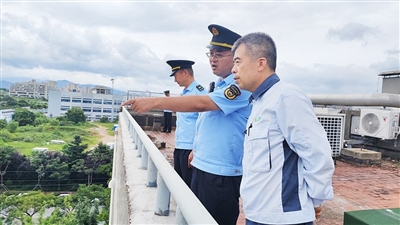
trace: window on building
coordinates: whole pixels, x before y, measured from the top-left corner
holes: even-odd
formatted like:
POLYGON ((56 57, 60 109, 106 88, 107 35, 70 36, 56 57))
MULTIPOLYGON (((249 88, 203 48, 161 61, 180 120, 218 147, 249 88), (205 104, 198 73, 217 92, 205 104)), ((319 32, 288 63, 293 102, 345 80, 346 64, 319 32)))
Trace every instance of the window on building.
POLYGON ((61 106, 61 111, 68 111, 70 108, 70 106, 61 106))
POLYGON ((101 108, 93 108, 93 112, 101 112, 101 108))
POLYGON ((80 98, 72 98, 72 102, 77 103, 81 103, 82 101, 82 99, 80 98))
POLYGON ((61 102, 70 102, 70 97, 61 97, 61 102))
POLYGON ((112 100, 104 100, 104 104, 107 105, 112 105, 112 100))
POLYGON ((121 105, 122 103, 122 101, 120 100, 115 100, 114 103, 114 105, 121 105))
POLYGON ((82 110, 85 112, 91 112, 91 107, 82 107, 82 110))
POLYGON ((102 99, 93 99, 93 104, 102 104, 102 99))
POLYGON ((92 99, 88 98, 83 98, 83 102, 82 100, 83 103, 91 104, 92 103, 92 99))
POLYGON ((111 108, 104 108, 103 111, 103 113, 111 113, 111 111, 112 113, 111 108))

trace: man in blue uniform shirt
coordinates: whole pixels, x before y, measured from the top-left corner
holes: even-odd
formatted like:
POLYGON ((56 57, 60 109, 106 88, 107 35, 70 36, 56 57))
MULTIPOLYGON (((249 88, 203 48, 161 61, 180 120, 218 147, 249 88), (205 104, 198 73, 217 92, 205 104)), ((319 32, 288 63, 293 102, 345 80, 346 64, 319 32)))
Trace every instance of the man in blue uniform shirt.
POLYGON ((325 131, 315 115, 310 99, 296 87, 281 81, 275 73, 277 54, 275 44, 271 37, 263 33, 251 33, 239 39, 233 46, 234 56, 234 66, 232 70, 235 81, 241 89, 252 91, 251 99, 253 106, 247 125, 244 146, 243 171, 243 178, 240 190, 247 225, 260 224, 301 224, 308 225, 313 224, 314 219, 320 215, 323 201, 333 198, 332 178, 334 169, 330 145, 325 131))
MULTIPOLYGON (((172 127, 172 111, 170 110, 164 110, 163 112, 164 122, 164 126, 162 132, 171 133, 172 127)), ((164 93, 166 97, 170 97, 170 92, 169 90, 165 90, 164 93)))
POLYGON ((191 186, 192 191, 196 195, 218 224, 236 224, 239 213, 239 189, 242 176, 242 168, 243 146, 245 125, 251 110, 248 99, 252 93, 240 89, 235 83, 231 72, 233 65, 233 54, 231 50, 233 43, 238 39, 240 35, 224 27, 212 24, 208 28, 212 35, 212 40, 208 46, 209 50, 207 54, 213 73, 219 77, 215 85, 214 91, 203 96, 187 96, 164 98, 140 98, 126 101, 122 105, 131 105, 131 109, 140 113, 154 108, 167 109, 179 112, 201 112, 196 124, 196 133, 195 137, 192 164, 194 168, 191 186))
MULTIPOLYGON (((190 188, 192 177, 192 168, 189 166, 188 159, 190 153, 193 149, 193 145, 195 133, 195 127, 199 112, 176 112, 177 117, 175 135, 174 165, 175 170, 190 188)), ((172 72, 171 77, 173 76, 175 81, 180 87, 184 87, 184 88, 180 96, 208 94, 203 86, 197 83, 197 82, 194 78, 194 74, 192 66, 195 62, 187 60, 170 60, 165 62, 171 66, 172 72)))

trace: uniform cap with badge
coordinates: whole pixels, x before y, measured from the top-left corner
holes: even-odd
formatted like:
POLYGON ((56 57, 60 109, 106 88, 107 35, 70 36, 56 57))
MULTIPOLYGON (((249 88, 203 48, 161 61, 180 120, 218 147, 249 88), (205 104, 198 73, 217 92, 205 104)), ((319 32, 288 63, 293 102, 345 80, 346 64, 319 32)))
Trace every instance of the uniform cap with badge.
POLYGON ((209 45, 205 46, 211 50, 222 50, 226 51, 227 50, 231 50, 233 45, 235 41, 241 37, 242 36, 222 26, 214 24, 212 24, 208 26, 209 31, 213 34, 212 39, 209 45))
POLYGON ((192 67, 192 65, 196 63, 194 61, 186 60, 168 60, 166 63, 170 65, 172 70, 172 75, 171 73, 170 77, 174 76, 177 71, 181 69, 193 68, 192 67))

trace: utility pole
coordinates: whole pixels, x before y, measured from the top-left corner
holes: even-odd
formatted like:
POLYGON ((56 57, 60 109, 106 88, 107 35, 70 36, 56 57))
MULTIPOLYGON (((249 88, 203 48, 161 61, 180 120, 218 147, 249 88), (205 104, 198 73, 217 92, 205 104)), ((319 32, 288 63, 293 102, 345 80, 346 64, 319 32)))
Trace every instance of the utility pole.
POLYGON ((114 83, 114 78, 111 79, 112 84, 112 88, 111 92, 112 98, 112 108, 111 117, 111 121, 114 121, 114 99, 113 95, 114 83))

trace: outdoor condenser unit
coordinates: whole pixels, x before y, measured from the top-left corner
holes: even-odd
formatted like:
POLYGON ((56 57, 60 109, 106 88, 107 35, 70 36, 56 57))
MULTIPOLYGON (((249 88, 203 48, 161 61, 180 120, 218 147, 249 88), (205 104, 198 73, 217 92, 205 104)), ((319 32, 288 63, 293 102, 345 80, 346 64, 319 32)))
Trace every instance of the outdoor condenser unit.
POLYGON ((395 139, 399 131, 399 112, 386 110, 374 109, 361 109, 360 120, 359 133, 360 135, 384 139, 395 139))
POLYGON ((319 121, 324 128, 327 134, 327 137, 331 147, 332 153, 332 157, 339 157, 343 144, 344 131, 344 127, 345 115, 343 114, 317 114, 317 117, 319 121))

